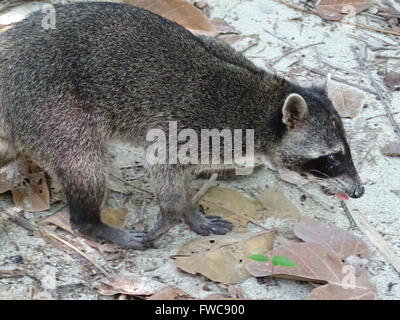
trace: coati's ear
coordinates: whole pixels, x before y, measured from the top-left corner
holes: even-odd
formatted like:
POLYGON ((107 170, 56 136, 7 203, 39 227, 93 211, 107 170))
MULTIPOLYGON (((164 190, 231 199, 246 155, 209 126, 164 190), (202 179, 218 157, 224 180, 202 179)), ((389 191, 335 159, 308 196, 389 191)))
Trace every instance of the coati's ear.
POLYGON ((307 104, 304 99, 300 95, 293 93, 287 97, 282 110, 283 117, 282 119, 283 123, 287 125, 290 128, 294 128, 301 123, 302 120, 307 116, 308 112, 308 108, 307 104))

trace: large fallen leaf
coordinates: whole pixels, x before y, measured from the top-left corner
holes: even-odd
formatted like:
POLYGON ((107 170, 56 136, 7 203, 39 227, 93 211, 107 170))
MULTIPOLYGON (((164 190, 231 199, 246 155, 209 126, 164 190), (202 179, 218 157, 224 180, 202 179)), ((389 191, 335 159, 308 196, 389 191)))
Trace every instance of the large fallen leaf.
POLYGON ((281 218, 300 218, 300 213, 296 206, 292 203, 287 198, 282 191, 278 188, 268 188, 258 197, 258 201, 267 209, 267 215, 276 217, 281 218))
POLYGON ((274 265, 269 261, 253 261, 246 263, 246 269, 255 277, 273 276, 320 283, 325 284, 311 292, 309 299, 375 299, 375 289, 368 281, 364 262, 367 263, 368 249, 366 245, 352 234, 333 226, 325 226, 308 218, 304 218, 294 226, 294 234, 306 242, 288 242, 269 252, 267 256, 281 256, 294 262, 297 266, 288 266, 274 265))
POLYGON ((309 218, 303 217, 301 221, 295 224, 294 228, 294 232, 297 237, 306 242, 319 244, 325 246, 338 254, 341 259, 345 259, 349 256, 354 255, 364 258, 369 258, 369 253, 368 246, 361 240, 354 235, 346 231, 335 226, 325 225, 309 218))
POLYGON ((347 16, 352 17, 364 10, 368 8, 374 3, 373 0, 314 0, 316 8, 317 14, 323 18, 328 20, 332 20, 337 21, 341 20, 347 16))
POLYGON ((152 295, 156 292, 162 289, 165 285, 160 282, 147 277, 134 275, 135 274, 113 274, 100 281, 103 282, 96 287, 102 295, 109 295, 122 294, 138 296, 146 295, 152 295))
POLYGON ((358 274, 354 267, 345 263, 337 253, 325 246, 314 243, 306 243, 288 243, 273 250, 271 256, 279 255, 290 259, 298 265, 294 267, 274 266, 269 262, 251 262, 246 265, 247 270, 256 277, 272 276, 307 281, 312 281, 318 283, 324 283, 325 285, 316 289, 318 290, 316 294, 311 293, 310 298, 317 299, 340 299, 344 297, 347 299, 354 297, 368 299, 372 294, 375 298, 375 289, 365 278, 364 274, 358 274), (335 297, 331 296, 335 293, 335 297))
POLYGON ((195 34, 200 34, 213 37, 218 35, 219 33, 201 10, 197 8, 192 4, 184 0, 124 0, 121 2, 146 9, 162 16, 183 26, 195 34))
POLYGON ((360 90, 334 81, 330 80, 327 85, 327 91, 329 99, 332 101, 333 105, 341 117, 346 117, 353 118, 360 114, 366 102, 366 98, 364 93, 360 90))
POLYGON ((218 187, 211 187, 198 203, 203 206, 206 213, 210 215, 217 215, 222 217, 233 224, 235 228, 234 231, 243 231, 250 220, 260 218, 265 214, 265 210, 260 203, 248 198, 241 193, 233 189, 218 187))
POLYGON ((230 283, 238 283, 243 281, 251 276, 244 267, 243 262, 246 256, 252 253, 260 251, 268 251, 272 249, 275 233, 274 231, 260 233, 246 233, 222 236, 211 236, 193 239, 185 244, 179 251, 175 259, 175 266, 191 274, 195 274, 199 273, 215 282, 230 283))

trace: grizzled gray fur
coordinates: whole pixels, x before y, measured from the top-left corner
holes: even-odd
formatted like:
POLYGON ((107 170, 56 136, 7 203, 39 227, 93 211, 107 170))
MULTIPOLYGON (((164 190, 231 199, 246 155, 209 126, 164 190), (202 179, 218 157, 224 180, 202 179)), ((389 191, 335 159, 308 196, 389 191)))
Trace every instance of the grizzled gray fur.
POLYGON ((167 130, 169 121, 177 121, 179 128, 191 128, 199 132, 203 128, 254 129, 256 153, 267 155, 277 167, 288 168, 308 177, 315 177, 330 193, 343 193, 357 198, 363 194, 363 188, 353 164, 341 120, 322 88, 303 88, 263 71, 224 43, 205 37, 196 37, 182 27, 146 10, 126 5, 110 3, 77 3, 56 8, 56 29, 42 29, 43 12, 36 12, 0 36, 0 165, 4 165, 25 153, 61 181, 66 194, 73 227, 86 236, 108 240, 124 247, 142 249, 181 218, 198 234, 223 234, 231 230, 231 224, 216 216, 206 216, 197 208, 192 207, 189 185, 192 167, 188 165, 152 165, 148 168, 155 195, 160 207, 159 221, 147 232, 116 230, 102 223, 99 214, 105 194, 106 168, 106 140, 118 139, 146 147, 146 134, 151 127, 167 130))

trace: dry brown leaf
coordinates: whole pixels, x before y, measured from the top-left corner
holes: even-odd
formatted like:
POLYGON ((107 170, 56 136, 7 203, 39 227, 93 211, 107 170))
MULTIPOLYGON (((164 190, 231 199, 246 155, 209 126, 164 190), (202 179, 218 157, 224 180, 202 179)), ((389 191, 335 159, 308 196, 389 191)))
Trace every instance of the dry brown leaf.
POLYGON ((400 143, 398 142, 391 142, 387 144, 381 149, 381 151, 382 153, 387 156, 394 157, 399 157, 400 155, 400 143))
POLYGON ((101 220, 106 224, 115 228, 122 229, 126 228, 128 217, 128 209, 124 208, 113 209, 111 208, 103 208, 101 212, 101 220))
POLYGON ((203 12, 190 3, 185 0, 162 0, 164 1, 156 0, 124 0, 121 2, 140 7, 148 10, 160 15, 181 25, 195 34, 200 34, 213 37, 218 35, 219 33, 208 19, 203 13, 203 12))
POLYGON ((72 234, 75 234, 73 230, 72 229, 70 222, 70 216, 68 212, 66 211, 60 211, 42 220, 40 223, 44 225, 50 225, 48 224, 54 225, 62 229, 67 231, 72 234))
POLYGON ((255 277, 273 276, 320 283, 326 284, 319 287, 310 293, 309 299, 376 299, 375 289, 368 281, 364 267, 347 264, 345 260, 350 261, 348 257, 367 257, 368 253, 367 246, 354 236, 338 228, 330 226, 324 226, 310 219, 303 218, 302 221, 296 224, 294 230, 296 236, 307 242, 288 242, 268 253, 268 256, 282 256, 295 262, 298 266, 284 266, 274 265, 270 262, 255 262, 253 261, 246 263, 246 269, 255 277))
POLYGON ((342 285, 339 285, 335 283, 330 283, 321 286, 313 290, 310 294, 308 298, 311 300, 373 300, 377 299, 375 289, 369 282, 366 274, 360 275, 362 276, 357 277, 356 284, 357 287, 354 288, 344 289, 342 285))
POLYGON ((45 172, 39 172, 28 174, 24 180, 19 186, 12 188, 12 193, 14 204, 24 210, 31 211, 42 211, 50 209, 50 200, 49 189, 47 184, 45 172))
POLYGON ((400 72, 391 71, 387 73, 384 78, 384 82, 387 84, 390 89, 395 90, 399 88, 400 88, 400 72))
POLYGON ((279 188, 268 188, 258 197, 258 201, 266 208, 267 212, 266 212, 268 216, 272 216, 280 218, 300 218, 300 213, 296 206, 290 202, 279 188))
POLYGON ((352 17, 364 10, 368 8, 374 3, 373 0, 314 0, 316 8, 317 14, 323 18, 328 20, 332 20, 337 21, 341 20, 347 16, 352 17))
POLYGON ((298 265, 294 267, 274 266, 269 262, 251 262, 245 265, 247 269, 254 277, 272 276, 321 283, 326 283, 330 286, 324 289, 318 286, 316 295, 311 293, 310 298, 317 299, 333 299, 332 295, 334 292, 337 296, 334 300, 344 297, 349 298, 370 297, 375 290, 372 285, 365 280, 365 275, 357 273, 356 269, 352 266, 344 263, 338 254, 325 246, 313 243, 306 243, 288 243, 272 251, 271 256, 279 255, 290 259, 298 265), (323 296, 324 292, 327 296, 323 296))
POLYGON ((203 206, 206 213, 210 215, 218 215, 234 224, 234 231, 243 231, 248 223, 250 219, 256 219, 261 217, 265 212, 260 203, 246 197, 241 193, 233 189, 217 187, 211 187, 198 203, 203 206))
POLYGON ((159 291, 147 298, 147 300, 192 300, 193 298, 188 294, 179 289, 174 287, 168 286, 169 287, 165 287, 159 291))
POLYGON ((353 118, 360 114, 366 102, 366 98, 364 93, 360 90, 356 88, 352 87, 333 81, 328 81, 327 88, 328 96, 332 102, 335 108, 341 117, 346 117, 353 118))
POLYGON ((179 251, 175 260, 175 266, 189 273, 194 274, 200 273, 215 282, 230 283, 238 283, 243 281, 251 276, 244 267, 243 262, 246 256, 260 250, 264 250, 268 251, 272 249, 275 233, 274 231, 259 233, 244 233, 235 235, 217 236, 218 235, 193 239, 185 244, 179 251))
POLYGON ((216 29, 220 34, 238 34, 241 32, 229 24, 223 19, 219 18, 213 18, 211 21, 211 22, 216 29))
POLYGON ((364 258, 369 258, 369 253, 368 246, 361 240, 354 235, 346 231, 335 226, 325 225, 309 218, 303 217, 300 222, 296 223, 293 230, 296 236, 302 240, 309 243, 314 243, 326 246, 328 248, 337 253, 342 260, 349 256, 354 255, 364 258))
POLYGON ((147 277, 134 275, 135 274, 112 274, 101 281, 102 283, 96 286, 96 287, 102 295, 109 295, 122 294, 138 296, 146 295, 152 295, 161 290, 165 285, 157 281, 147 277))

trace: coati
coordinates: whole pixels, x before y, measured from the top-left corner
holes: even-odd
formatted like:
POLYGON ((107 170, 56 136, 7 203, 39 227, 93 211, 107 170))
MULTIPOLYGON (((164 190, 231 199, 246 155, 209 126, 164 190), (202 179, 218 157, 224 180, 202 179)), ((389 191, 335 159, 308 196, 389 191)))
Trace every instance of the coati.
POLYGON ((168 131, 168 122, 177 121, 178 129, 189 128, 199 131, 204 128, 254 129, 254 147, 256 152, 268 156, 277 168, 288 168, 310 178, 315 177, 328 191, 357 198, 365 193, 353 163, 341 120, 327 96, 324 88, 315 87, 305 88, 262 70, 224 43, 202 36, 195 36, 181 26, 149 11, 128 4, 100 3, 76 3, 58 7, 55 12, 56 28, 43 29, 42 23, 45 13, 37 11, 0 36, 0 161, 2 166, 24 153, 57 177, 64 188, 70 212, 72 226, 83 235, 112 242, 122 247, 140 249, 148 247, 151 242, 181 218, 187 222, 191 229, 201 235, 224 234, 231 230, 231 224, 216 216, 205 216, 200 209, 192 207, 189 184, 193 165, 180 163, 148 165, 148 170, 160 211, 156 225, 147 232, 115 229, 102 223, 99 214, 105 193, 106 169, 106 142, 110 139, 128 141, 147 148, 146 134, 152 127, 168 131))

